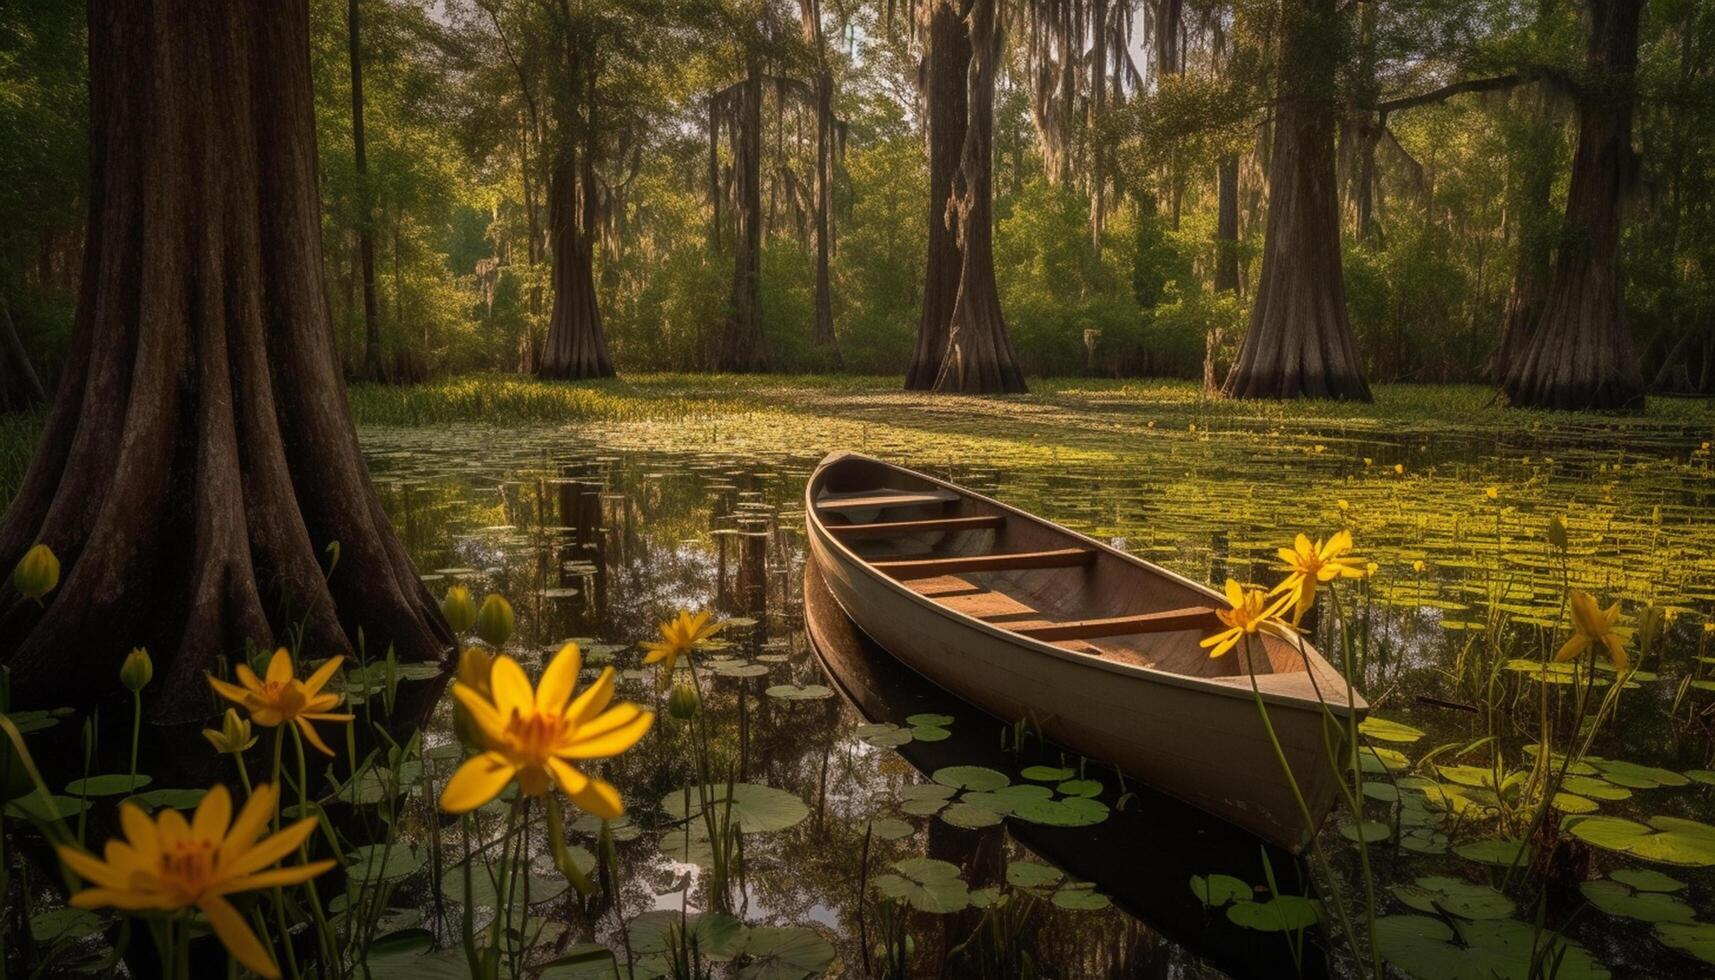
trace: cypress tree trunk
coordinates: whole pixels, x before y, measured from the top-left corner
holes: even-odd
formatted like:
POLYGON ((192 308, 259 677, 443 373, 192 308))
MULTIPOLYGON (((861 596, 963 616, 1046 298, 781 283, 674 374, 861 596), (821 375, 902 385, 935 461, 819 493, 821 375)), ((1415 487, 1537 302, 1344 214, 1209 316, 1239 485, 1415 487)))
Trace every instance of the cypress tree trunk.
POLYGON ((992 245, 992 154, 995 75, 1003 48, 995 0, 972 0, 967 18, 972 55, 967 76, 968 121, 959 170, 953 187, 950 208, 957 216, 958 242, 961 253, 960 277, 945 354, 933 385, 935 391, 971 394, 1023 392, 1027 389, 1008 337, 995 278, 992 245))
POLYGON ((1635 406, 1642 401, 1642 381, 1626 323, 1618 265, 1621 196, 1631 176, 1631 113, 1642 0, 1591 0, 1587 63, 1595 82, 1579 103, 1579 133, 1568 194, 1566 220, 1540 320, 1502 380, 1502 391, 1515 406, 1562 409, 1608 409, 1635 406))
POLYGON ((759 61, 753 56, 739 92, 734 145, 734 176, 737 184, 734 243, 735 264, 730 306, 716 361, 719 371, 758 372, 766 368, 766 355, 759 308, 762 214, 760 169, 761 141, 762 78, 759 61))
POLYGON ((372 653, 392 647, 403 660, 435 660, 450 652, 452 639, 387 520, 360 454, 336 360, 323 280, 307 0, 91 0, 89 7, 92 181, 83 277, 72 344, 52 412, 19 494, 0 525, 0 563, 9 566, 34 542, 48 543, 62 559, 63 580, 42 606, 0 589, 0 655, 10 666, 18 705, 84 704, 119 694, 117 666, 132 646, 148 645, 159 668, 150 715, 161 721, 201 716, 210 704, 203 672, 255 645, 267 648, 301 626, 303 647, 313 657, 350 652, 360 628, 372 653), (338 564, 324 551, 337 541, 338 564))
POLYGON ((816 233, 815 308, 814 342, 823 353, 826 367, 837 368, 841 361, 832 316, 830 270, 832 238, 832 212, 834 119, 832 106, 833 80, 831 73, 823 69, 816 78, 817 114, 818 118, 815 228, 816 233))
POLYGON ((1334 79, 1335 66, 1329 40, 1337 31, 1339 17, 1331 0, 1308 0, 1306 9, 1289 11, 1284 22, 1269 170, 1269 202, 1260 280, 1248 329, 1236 363, 1225 381, 1224 392, 1236 398, 1325 398, 1370 400, 1347 316, 1340 249, 1339 198, 1334 165, 1334 134, 1337 109, 1334 79))
POLYGON ((928 246, 922 309, 915 351, 904 382, 907 390, 932 390, 945 355, 958 288, 962 258, 950 211, 954 180, 962 158, 967 126, 967 101, 966 76, 971 60, 969 31, 953 0, 933 0, 928 13, 929 46, 924 68, 928 121, 929 183, 928 246))
POLYGON ((1551 121, 1546 88, 1537 92, 1536 118, 1526 155, 1518 176, 1521 186, 1515 207, 1519 229, 1515 263, 1499 339, 1487 369, 1488 376, 1498 384, 1508 376, 1515 360, 1527 348, 1532 333, 1542 312, 1551 274, 1552 234, 1542 218, 1550 209, 1554 173, 1547 144, 1556 138, 1551 121))
POLYGON ((363 379, 385 382, 387 374, 382 354, 376 293, 372 206, 367 178, 366 144, 360 34, 360 0, 349 0, 347 9, 348 23, 348 46, 355 173, 357 178, 359 207, 359 238, 365 333, 363 379))
POLYGON ((614 373, 607 348, 593 272, 593 235, 599 212, 593 159, 596 149, 594 122, 595 73, 592 67, 582 79, 575 58, 568 66, 572 85, 585 92, 581 128, 570 96, 561 99, 560 137, 563 145, 551 178, 550 227, 553 238, 552 275, 553 303, 547 335, 537 374, 542 377, 564 379, 611 377, 614 373), (582 138, 581 167, 577 142, 582 138))
POLYGON ((0 299, 0 411, 19 411, 34 407, 46 401, 46 394, 18 335, 6 303, 0 299))

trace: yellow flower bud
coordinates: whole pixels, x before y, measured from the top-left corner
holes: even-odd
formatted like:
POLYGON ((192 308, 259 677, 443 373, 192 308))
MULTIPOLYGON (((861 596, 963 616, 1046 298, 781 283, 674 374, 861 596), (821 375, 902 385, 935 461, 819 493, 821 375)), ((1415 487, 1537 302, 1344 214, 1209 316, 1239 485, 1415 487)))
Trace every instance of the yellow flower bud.
POLYGON ((470 630, 477 618, 477 609, 468 587, 461 585, 453 585, 447 589, 441 604, 441 612, 455 635, 461 635, 470 630))
POLYGON ((124 660, 120 672, 120 680, 126 688, 134 693, 139 692, 150 683, 153 675, 153 665, 152 660, 146 648, 139 647, 133 649, 124 660))
POLYGON ((700 705, 700 697, 696 688, 691 683, 680 683, 675 686, 669 695, 668 704, 669 715, 680 720, 687 720, 694 716, 700 705))
POLYGON ((494 647, 502 647, 513 632, 515 621, 515 615, 512 606, 499 594, 490 594, 485 600, 476 618, 475 626, 477 635, 494 647))
POLYGON ((60 576, 60 562, 48 545, 39 543, 28 550, 13 571, 12 580, 15 587, 27 598, 38 600, 56 587, 60 576))
MULTIPOLYGON (((484 699, 491 699, 490 678, 493 660, 490 654, 481 648, 472 646, 462 650, 456 674, 457 682, 478 692, 484 699)), ((454 724, 455 732, 461 743, 479 750, 485 747, 480 729, 461 700, 454 699, 454 724)))
POLYGON ((225 711, 221 730, 204 729, 202 733, 218 753, 240 754, 255 744, 256 739, 252 734, 252 724, 231 707, 225 711))

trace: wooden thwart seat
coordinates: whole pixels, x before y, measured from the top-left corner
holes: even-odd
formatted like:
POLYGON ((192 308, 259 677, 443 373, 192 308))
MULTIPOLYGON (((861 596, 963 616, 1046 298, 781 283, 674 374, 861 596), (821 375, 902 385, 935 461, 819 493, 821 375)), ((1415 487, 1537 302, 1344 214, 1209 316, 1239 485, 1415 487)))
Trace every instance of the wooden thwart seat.
POLYGON ((1076 567, 1092 564, 1097 554, 1092 549, 1069 548, 1038 551, 950 557, 943 558, 876 561, 871 564, 873 568, 899 580, 964 573, 1076 567))
POLYGON ((940 518, 875 523, 826 526, 826 530, 835 537, 843 539, 863 537, 882 537, 922 532, 950 532, 999 528, 1005 524, 1004 515, 986 515, 984 516, 940 518))
POLYGON ((949 490, 937 489, 917 491, 883 489, 879 489, 844 493, 828 493, 816 499, 815 505, 819 511, 826 513, 840 513, 850 511, 862 511, 955 502, 961 499, 960 495, 949 490))
POLYGON ((1033 625, 1006 625, 1008 629, 1021 635, 1045 641, 1055 641, 1189 630, 1220 629, 1222 624, 1211 607, 1194 606, 1153 613, 1033 625))

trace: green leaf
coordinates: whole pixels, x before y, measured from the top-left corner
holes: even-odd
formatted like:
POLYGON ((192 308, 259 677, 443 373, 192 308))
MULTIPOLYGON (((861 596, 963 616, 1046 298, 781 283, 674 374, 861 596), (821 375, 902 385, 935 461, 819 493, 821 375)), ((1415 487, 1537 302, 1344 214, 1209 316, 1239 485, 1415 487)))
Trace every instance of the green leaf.
POLYGON ((948 862, 927 858, 912 858, 896 862, 893 866, 898 874, 881 874, 872 880, 872 886, 885 897, 903 901, 922 911, 943 914, 960 911, 969 904, 968 886, 960 879, 958 868, 948 862))
POLYGON ((1069 797, 1058 801, 1031 800, 1014 807, 1012 815, 1027 822, 1050 826, 1069 827, 1093 826, 1107 820, 1110 808, 1098 801, 1087 797, 1069 797))
POLYGON ((1705 923, 1690 923, 1662 922, 1655 925, 1655 934, 1664 945, 1710 964, 1715 964, 1715 924, 1705 923))
POLYGON ((997 790, 1008 785, 1010 781, 1008 777, 998 771, 980 766, 962 765, 946 767, 936 770, 931 777, 934 782, 960 789, 972 790, 980 792, 997 790))
POLYGON ((904 821, 892 818, 879 818, 869 821, 868 828, 870 834, 873 838, 881 840, 899 840, 910 836, 915 832, 910 824, 904 821))
POLYGON ((694 942, 703 959, 724 962, 735 958, 744 950, 748 931, 741 921, 732 916, 719 913, 691 913, 681 918, 681 911, 668 909, 644 912, 627 921, 629 940, 633 953, 645 956, 666 953, 674 948, 673 930, 684 929, 684 935, 679 943, 694 942))
POLYGON ((1522 842, 1503 839, 1490 839, 1462 844, 1454 847, 1454 853, 1465 859, 1495 866, 1506 867, 1525 863, 1520 855, 1526 846, 1522 842))
MULTIPOLYGON (((475 907, 499 908, 498 885, 488 868, 479 864, 470 870, 471 905, 475 907)), ((569 888, 567 881, 557 873, 549 875, 532 872, 528 877, 529 904, 536 904, 557 898, 569 888)), ((469 863, 460 863, 449 868, 443 873, 440 884, 441 892, 448 900, 462 904, 464 900, 464 876, 469 863)), ((525 881, 520 879, 514 883, 511 901, 521 904, 524 900, 525 881)), ((594 867, 594 857, 589 855, 589 865, 594 867)), ((581 866, 584 860, 579 856, 578 861, 581 866)), ((573 848, 574 853, 583 849, 573 848)))
POLYGON ((1461 880, 1442 876, 1419 877, 1412 886, 1396 885, 1389 889, 1395 897, 1408 906, 1419 911, 1435 914, 1447 913, 1465 919, 1507 918, 1515 909, 1514 901, 1487 886, 1468 883, 1461 880))
MULTIPOLYGON (((425 856, 402 843, 396 842, 389 845, 369 845, 358 847, 348 858, 347 874, 356 883, 396 882, 409 877, 423 868, 426 862, 425 856)), ((462 901, 462 883, 460 894, 462 901)))
POLYGON ((1418 741, 1426 734, 1421 730, 1403 723, 1370 715, 1359 724, 1359 732, 1370 738, 1388 742, 1409 744, 1418 741))
POLYGON ((1063 877, 1063 873, 1058 868, 1034 862, 1016 860, 1009 862, 1006 871, 1006 880, 1012 886, 1025 889, 1050 887, 1059 883, 1063 877))
POLYGON ((1103 786, 1098 780, 1083 779, 1081 780, 1070 780, 1062 782, 1056 787, 1056 791, 1064 796, 1094 797, 1099 795, 1103 790, 1103 786))
POLYGON ((133 777, 127 774, 103 774, 74 780, 67 784, 65 789, 66 795, 74 797, 98 797, 119 796, 131 794, 152 782, 150 776, 140 773, 133 777))
POLYGON ((1075 770, 1068 768, 1054 767, 1039 765, 1033 765, 1022 770, 1021 775, 1024 779, 1043 782, 1059 782, 1070 779, 1075 775, 1075 770))
POLYGON ((816 929, 800 926, 786 927, 756 926, 750 928, 744 951, 748 961, 737 970, 738 980, 802 980, 807 977, 821 976, 834 961, 835 948, 816 929))
POLYGON ((102 917, 91 911, 69 907, 61 907, 33 915, 30 920, 30 932, 36 943, 49 944, 61 941, 73 941, 100 933, 104 929, 102 917))
POLYGON ((1278 896, 1265 901, 1239 901, 1227 907, 1227 918, 1242 927, 1265 932, 1295 932, 1316 924, 1321 918, 1320 904, 1314 900, 1300 896, 1278 896))
POLYGON ((955 721, 954 716, 934 713, 921 713, 911 715, 905 719, 905 724, 914 727, 923 726, 946 727, 952 725, 955 721))
MULTIPOLYGON (((809 816, 809 809, 802 799, 789 792, 760 784, 737 783, 732 786, 731 814, 741 833, 773 832, 787 829, 801 822, 809 816)), ((662 807, 672 819, 679 820, 701 812, 701 799, 697 787, 691 787, 688 794, 690 812, 686 811, 687 795, 686 791, 672 791, 662 798, 662 807)), ((727 786, 712 783, 704 788, 718 817, 726 810, 727 786)))
POLYGON ((1611 915, 1653 923, 1666 922, 1688 922, 1695 918, 1694 909, 1673 896, 1658 892, 1637 892, 1622 882, 1610 880, 1583 881, 1579 889, 1591 904, 1611 915))
POLYGON ((993 826, 1002 822, 1002 815, 991 810, 966 802, 957 802, 939 812, 939 818, 956 827, 967 829, 978 829, 993 826))
POLYGON ((832 697, 834 692, 827 686, 816 684, 802 686, 787 684, 771 686, 766 689, 765 694, 770 697, 783 700, 817 700, 832 697))
POLYGON ((1621 882, 1641 892, 1652 892, 1671 893, 1683 890, 1687 887, 1687 883, 1652 869, 1642 868, 1628 868, 1614 871, 1608 876, 1613 880, 1621 882))
POLYGON ((194 810, 207 793, 208 789, 182 789, 162 788, 143 792, 132 797, 131 801, 151 811, 165 807, 177 810, 194 810))
POLYGON ((1110 907, 1111 901, 1108 897, 1096 891, 1093 882, 1070 882, 1054 892, 1051 902, 1058 908, 1080 911, 1098 911, 1110 907))
POLYGON ((1222 874, 1214 874, 1207 876, 1191 876, 1190 885, 1192 892, 1205 907, 1221 907, 1233 902, 1250 901, 1255 893, 1253 887, 1243 880, 1233 876, 1222 874))

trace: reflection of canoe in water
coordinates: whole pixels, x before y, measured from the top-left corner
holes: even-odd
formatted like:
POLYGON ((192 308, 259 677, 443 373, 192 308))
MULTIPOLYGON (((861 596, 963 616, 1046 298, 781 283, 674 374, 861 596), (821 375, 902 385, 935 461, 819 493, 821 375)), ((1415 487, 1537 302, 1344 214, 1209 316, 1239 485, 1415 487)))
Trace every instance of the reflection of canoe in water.
MULTIPOLYGON (((1094 883, 1098 891, 1172 945, 1151 942, 1130 969, 1108 969, 1109 975, 1202 975, 1176 947, 1206 959, 1223 973, 1238 977, 1276 977, 1286 972, 1288 955, 1283 945, 1235 924, 1219 910, 1204 910, 1187 883, 1193 875, 1225 874, 1255 883, 1266 879, 1257 838, 1230 824, 1208 820, 1201 811, 1146 787, 1135 787, 1130 800, 1094 826, 1058 827, 1009 819, 1005 832, 1074 879, 1094 883)), ((893 750, 926 776, 946 766, 977 765, 1008 773, 1035 762, 1055 766, 1064 761, 1052 746, 1031 744, 1031 753, 1021 756, 1002 747, 1005 726, 957 699, 898 662, 858 629, 830 594, 813 562, 805 567, 803 607, 807 634, 831 681, 866 721, 898 723, 916 713, 953 715, 947 738, 910 742, 893 750)), ((1284 894, 1303 894, 1308 886, 1300 877, 1298 862, 1271 848, 1263 849, 1284 894)), ((1114 806, 1120 795, 1112 773, 1092 765, 1084 776, 1105 783, 1102 801, 1114 806)), ((1308 944, 1301 978, 1324 977, 1326 966, 1316 945, 1308 944)), ((971 845, 976 864, 993 851, 973 841, 971 845)), ((1122 960, 1128 953, 1116 944, 1106 952, 1122 960)))
MULTIPOLYGON (((864 456, 840 453, 826 458, 806 486, 806 510, 811 556, 832 594, 857 625, 909 667, 1003 721, 1023 721, 1062 745, 1106 763, 1294 851, 1304 842, 1306 827, 1258 714, 1243 648, 1212 660, 1198 640, 1220 627, 1212 612, 1225 601, 1214 591, 1092 539, 943 481, 864 456)), ((1329 760, 1323 701, 1338 717, 1368 706, 1312 647, 1258 634, 1250 659, 1272 723, 1315 821, 1323 819, 1337 794, 1337 775, 1329 760)))

